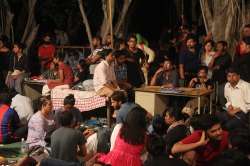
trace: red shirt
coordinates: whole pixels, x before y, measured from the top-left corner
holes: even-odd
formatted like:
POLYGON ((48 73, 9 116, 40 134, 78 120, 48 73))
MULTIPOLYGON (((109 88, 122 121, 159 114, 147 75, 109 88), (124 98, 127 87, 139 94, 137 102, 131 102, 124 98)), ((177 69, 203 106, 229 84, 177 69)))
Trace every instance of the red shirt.
MULTIPOLYGON (((228 132, 224 131, 223 131, 222 135, 222 139, 216 145, 214 144, 210 141, 204 146, 199 147, 194 150, 197 152, 197 165, 206 165, 208 161, 210 161, 220 154, 226 149, 228 148, 228 132)), ((202 131, 198 130, 200 131, 195 131, 189 136, 185 138, 181 141, 183 144, 187 144, 194 143, 199 141, 202 134, 202 131)))
POLYGON ((57 83, 49 83, 48 85, 50 89, 55 88, 53 87, 66 84, 70 84, 74 81, 74 77, 73 72, 70 66, 68 66, 68 65, 61 62, 59 62, 59 70, 62 70, 63 72, 63 82, 57 83))
POLYGON ((55 52, 55 46, 52 44, 42 44, 38 49, 38 54, 42 64, 41 65, 45 67, 47 69, 49 69, 50 65, 50 62, 52 62, 55 52))

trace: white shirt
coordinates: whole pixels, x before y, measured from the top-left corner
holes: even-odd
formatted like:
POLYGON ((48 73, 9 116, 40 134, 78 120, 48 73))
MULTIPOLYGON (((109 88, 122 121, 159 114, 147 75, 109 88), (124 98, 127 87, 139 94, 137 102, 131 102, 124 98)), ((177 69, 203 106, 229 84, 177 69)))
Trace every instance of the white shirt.
POLYGON ((114 69, 114 64, 107 64, 109 63, 105 60, 103 60, 97 65, 94 72, 94 76, 93 80, 94 88, 96 92, 105 86, 103 85, 109 83, 110 83, 115 81, 116 79, 114 69))
POLYGON ((34 112, 32 105, 31 99, 25 96, 23 96, 19 94, 16 95, 16 96, 12 98, 11 107, 11 108, 15 109, 20 119, 22 124, 27 124, 27 123, 33 114, 34 112))
POLYGON ((238 84, 234 87, 231 86, 230 83, 226 83, 224 91, 224 94, 227 101, 226 105, 227 109, 229 105, 231 105, 235 108, 239 108, 245 113, 247 113, 250 109, 250 83, 247 82, 242 80, 239 80, 238 84))

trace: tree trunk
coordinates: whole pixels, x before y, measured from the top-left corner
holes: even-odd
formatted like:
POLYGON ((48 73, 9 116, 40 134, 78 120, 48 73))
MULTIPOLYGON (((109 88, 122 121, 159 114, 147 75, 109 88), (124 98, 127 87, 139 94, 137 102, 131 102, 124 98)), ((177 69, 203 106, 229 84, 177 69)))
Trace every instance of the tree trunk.
POLYGON ((113 20, 114 14, 114 10, 115 0, 102 0, 102 5, 103 3, 102 7, 104 14, 103 22, 101 28, 100 32, 100 36, 104 39, 109 32, 110 28, 110 22, 109 20, 110 16, 109 16, 111 12, 111 17, 113 20), (110 11, 109 6, 109 2, 111 2, 111 6, 112 8, 110 13, 109 9, 110 11))
POLYGON ((207 23, 207 26, 208 32, 212 32, 213 38, 215 41, 224 40, 228 42, 229 53, 230 52, 232 56, 234 53, 235 48, 235 44, 240 35, 240 28, 242 25, 243 21, 241 16, 242 16, 241 0, 223 0, 225 1, 211 0, 209 3, 208 0, 200 0, 202 10, 204 14, 203 16, 205 24, 206 25, 207 23))
POLYGON ((114 30, 114 34, 118 37, 122 37, 123 35, 121 29, 122 29, 122 25, 124 24, 125 19, 128 12, 128 10, 132 1, 133 0, 124 0, 124 2, 122 10, 120 14, 119 15, 117 24, 115 26, 114 30))
MULTIPOLYGON (((1 13, 2 29, 3 34, 4 34, 10 38, 11 38, 11 33, 12 21, 14 17, 14 15, 15 14, 11 13, 9 4, 7 0, 4 0, 0 3, 2 3, 1 13)), ((13 33, 12 35, 14 35, 13 33)))
POLYGON ((29 10, 28 13, 28 18, 25 28, 21 41, 22 42, 27 44, 26 41, 29 37, 30 39, 29 35, 31 34, 30 32, 36 27, 36 23, 35 19, 34 10, 36 2, 36 0, 29 0, 28 3, 29 10))
POLYGON ((91 30, 89 25, 85 10, 84 11, 82 0, 78 0, 80 10, 83 20, 83 24, 85 25, 87 34, 91 49, 93 51, 92 36, 91 30))

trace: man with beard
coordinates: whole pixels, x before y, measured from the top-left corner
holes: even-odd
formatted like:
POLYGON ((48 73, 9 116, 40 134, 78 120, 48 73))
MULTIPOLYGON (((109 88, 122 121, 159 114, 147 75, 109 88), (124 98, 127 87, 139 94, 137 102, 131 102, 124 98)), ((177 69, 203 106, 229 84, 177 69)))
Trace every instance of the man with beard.
POLYGON ((248 116, 250 108, 250 83, 247 82, 241 79, 241 77, 237 68, 229 68, 227 76, 228 83, 225 86, 225 97, 227 101, 227 103, 225 104, 227 111, 220 114, 224 115, 221 120, 225 121, 225 126, 229 131, 234 129, 237 128, 243 128, 247 125, 248 121, 248 116))
POLYGON ((180 77, 183 81, 184 79, 184 84, 188 84, 191 79, 195 77, 198 70, 200 64, 199 53, 199 49, 197 45, 197 41, 196 37, 192 34, 189 34, 186 41, 186 48, 182 49, 179 56, 179 69, 180 77))
POLYGON ((192 165, 196 163, 197 166, 201 166, 208 165, 209 162, 216 157, 221 154, 224 150, 228 148, 228 132, 222 130, 220 122, 218 118, 214 115, 209 115, 207 114, 200 117, 201 119, 200 130, 194 131, 193 133, 174 145, 171 151, 173 154, 178 153, 184 153, 183 158, 186 162, 192 165))
POLYGON ((167 88, 171 88, 179 86, 178 85, 178 75, 176 71, 173 68, 172 62, 169 60, 165 60, 163 66, 164 67, 159 68, 154 75, 151 81, 150 85, 153 86, 163 86, 167 88))

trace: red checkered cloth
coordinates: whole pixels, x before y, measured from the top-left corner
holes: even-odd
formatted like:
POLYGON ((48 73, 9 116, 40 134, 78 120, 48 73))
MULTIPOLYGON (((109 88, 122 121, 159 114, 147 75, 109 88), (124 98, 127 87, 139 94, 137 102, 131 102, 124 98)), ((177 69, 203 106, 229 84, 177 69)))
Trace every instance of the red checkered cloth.
POLYGON ((81 112, 88 111, 98 108, 103 107, 106 105, 106 99, 107 98, 98 96, 94 91, 82 91, 67 89, 52 89, 51 93, 51 97, 54 109, 57 109, 62 107, 64 98, 70 94, 74 94, 74 96, 76 100, 75 105, 81 112))

